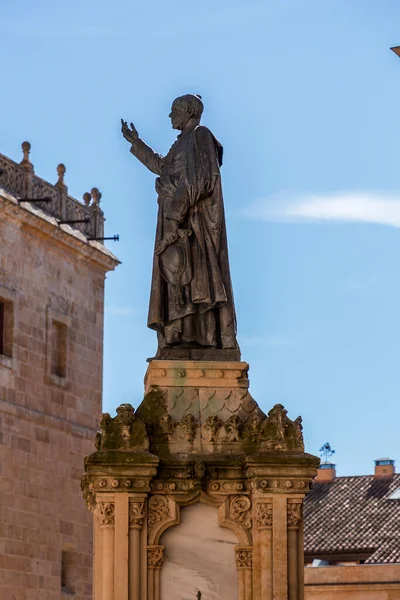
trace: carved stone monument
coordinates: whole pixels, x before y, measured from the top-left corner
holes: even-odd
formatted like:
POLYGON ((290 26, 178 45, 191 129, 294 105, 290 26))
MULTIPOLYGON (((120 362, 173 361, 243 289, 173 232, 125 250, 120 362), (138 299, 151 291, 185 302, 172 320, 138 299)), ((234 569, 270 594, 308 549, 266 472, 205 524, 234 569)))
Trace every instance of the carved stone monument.
POLYGON ((172 124, 183 132, 165 158, 159 157, 140 140, 133 125, 121 124, 124 135, 132 144, 132 152, 161 177, 157 180, 159 214, 148 325, 158 332, 158 356, 150 361, 145 378, 145 398, 136 410, 129 404, 120 405, 114 418, 103 413, 94 453, 86 458, 82 486, 87 504, 94 514, 95 538, 94 600, 282 600, 303 599, 303 537, 302 504, 320 460, 304 452, 301 417, 292 421, 282 405, 275 405, 266 416, 249 393, 248 364, 240 361, 229 272, 219 170, 222 149, 208 130, 199 126, 202 104, 198 96, 185 96, 172 103, 172 124))

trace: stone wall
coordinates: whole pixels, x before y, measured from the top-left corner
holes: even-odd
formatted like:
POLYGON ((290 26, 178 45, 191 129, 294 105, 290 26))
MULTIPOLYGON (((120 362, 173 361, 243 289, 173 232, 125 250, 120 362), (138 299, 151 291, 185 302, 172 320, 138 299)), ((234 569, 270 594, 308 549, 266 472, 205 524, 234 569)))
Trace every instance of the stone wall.
POLYGON ((92 596, 92 522, 81 501, 80 484, 83 457, 92 451, 98 418, 101 412, 104 292, 105 273, 119 262, 97 242, 89 243, 69 227, 62 228, 32 205, 20 206, 15 198, 0 190, 0 303, 7 307, 6 325, 11 331, 11 345, 4 346, 0 359, 0 567, 1 597, 8 600, 60 600, 68 592, 75 592, 74 600, 89 600, 92 596))
POLYGON ((310 567, 305 567, 305 600, 400 600, 400 565, 391 565, 383 564, 377 565, 310 567))

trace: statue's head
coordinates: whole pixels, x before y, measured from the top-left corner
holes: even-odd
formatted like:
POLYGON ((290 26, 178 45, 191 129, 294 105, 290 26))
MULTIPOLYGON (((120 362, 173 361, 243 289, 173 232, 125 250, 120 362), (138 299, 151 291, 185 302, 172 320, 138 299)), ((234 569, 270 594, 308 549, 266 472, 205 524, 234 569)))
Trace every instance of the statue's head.
POLYGON ((174 129, 183 130, 192 119, 195 122, 199 123, 203 112, 204 106, 200 96, 191 94, 187 94, 177 98, 173 102, 170 115, 172 126, 174 129))

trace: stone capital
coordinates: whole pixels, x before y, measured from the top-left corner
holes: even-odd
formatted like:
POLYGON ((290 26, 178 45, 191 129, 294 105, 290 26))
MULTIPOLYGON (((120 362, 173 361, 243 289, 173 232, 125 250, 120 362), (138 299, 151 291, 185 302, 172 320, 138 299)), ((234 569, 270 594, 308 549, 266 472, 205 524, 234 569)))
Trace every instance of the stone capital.
POLYGON ((164 558, 164 552, 165 546, 161 545, 153 545, 147 547, 147 562, 148 568, 153 569, 161 568, 163 564, 164 558))
POLYGON ((141 530, 144 522, 146 512, 145 505, 145 499, 129 498, 129 528, 141 530))
POLYGON ((245 547, 236 547, 235 552, 237 569, 252 569, 252 555, 253 549, 250 545, 245 547))
POLYGON ((108 500, 104 500, 106 501, 101 501, 97 503, 96 511, 95 511, 100 522, 101 528, 110 527, 114 527, 115 523, 115 505, 114 501, 108 500))

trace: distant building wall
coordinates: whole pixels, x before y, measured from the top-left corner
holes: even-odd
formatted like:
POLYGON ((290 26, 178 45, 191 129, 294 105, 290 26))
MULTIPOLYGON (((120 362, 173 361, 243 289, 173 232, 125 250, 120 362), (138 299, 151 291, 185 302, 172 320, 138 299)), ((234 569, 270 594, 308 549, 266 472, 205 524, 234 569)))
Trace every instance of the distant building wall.
POLYGON ((13 197, 0 190, 0 422, 0 597, 4 600, 58 600, 69 597, 79 600, 92 599, 92 519, 82 500, 80 486, 84 456, 93 451, 93 442, 101 410, 104 294, 105 273, 115 267, 118 261, 99 243, 88 243, 84 237, 68 227, 63 229, 31 205, 19 205, 13 197))
POLYGON ((400 600, 400 564, 395 565, 371 565, 347 566, 305 567, 305 600, 400 600))

